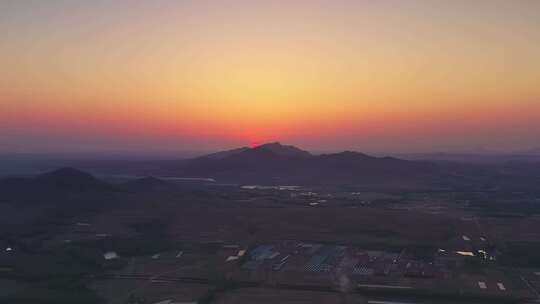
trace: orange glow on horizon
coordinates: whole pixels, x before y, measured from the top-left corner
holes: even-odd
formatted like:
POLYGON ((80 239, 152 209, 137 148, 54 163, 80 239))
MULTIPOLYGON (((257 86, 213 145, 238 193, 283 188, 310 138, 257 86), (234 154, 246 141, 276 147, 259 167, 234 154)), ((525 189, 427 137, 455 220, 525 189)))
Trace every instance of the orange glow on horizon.
POLYGON ((0 146, 23 150, 39 146, 46 148, 68 142, 76 146, 85 146, 85 138, 96 138, 91 147, 100 148, 100 138, 107 138, 106 146, 118 139, 118 148, 127 138, 135 147, 138 140, 184 149, 199 146, 217 148, 277 141, 304 144, 317 149, 334 148, 407 151, 484 146, 506 149, 537 145, 533 130, 540 129, 540 26, 540 2, 524 2, 518 5, 503 1, 478 2, 454 1, 436 4, 431 1, 394 2, 330 1, 294 1, 282 4, 236 0, 220 2, 201 0, 163 3, 160 7, 149 3, 132 4, 128 2, 78 3, 0 3, 0 31, 6 42, 0 45, 0 63, 7 72, 0 75, 0 146))

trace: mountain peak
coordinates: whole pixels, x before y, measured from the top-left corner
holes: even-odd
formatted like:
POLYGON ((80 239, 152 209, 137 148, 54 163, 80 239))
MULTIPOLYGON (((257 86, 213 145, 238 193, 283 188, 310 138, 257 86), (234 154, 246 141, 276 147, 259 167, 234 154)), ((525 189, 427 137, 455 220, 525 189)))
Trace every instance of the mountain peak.
POLYGON ((294 146, 290 145, 283 145, 279 142, 273 142, 269 143, 263 144, 251 149, 255 151, 268 151, 280 156, 297 157, 309 157, 313 155, 305 150, 302 150, 294 146))
POLYGON ((42 174, 37 177, 39 179, 93 179, 95 178, 91 175, 85 172, 81 171, 80 170, 68 167, 66 167, 47 172, 42 174))
POLYGON ((268 142, 270 143, 265 143, 258 145, 252 148, 270 147, 281 147, 285 146, 283 145, 279 142, 268 142))
POLYGON ((106 188, 106 184, 96 178, 90 174, 73 168, 61 168, 56 170, 44 173, 36 177, 33 181, 35 184, 45 188, 55 188, 67 190, 74 190, 78 191, 85 190, 96 190, 106 188))

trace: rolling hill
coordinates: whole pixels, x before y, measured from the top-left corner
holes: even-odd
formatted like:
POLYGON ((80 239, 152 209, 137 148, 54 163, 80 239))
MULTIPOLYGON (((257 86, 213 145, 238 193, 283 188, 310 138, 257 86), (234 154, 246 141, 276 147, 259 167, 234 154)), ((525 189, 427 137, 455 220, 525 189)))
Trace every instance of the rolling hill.
POLYGON ((70 168, 63 168, 44 173, 36 176, 23 178, 21 177, 11 177, 0 180, 0 199, 5 200, 16 198, 20 201, 30 200, 34 201, 50 199, 56 197, 63 197, 71 195, 91 195, 109 192, 115 190, 112 186, 100 180, 85 172, 70 168))

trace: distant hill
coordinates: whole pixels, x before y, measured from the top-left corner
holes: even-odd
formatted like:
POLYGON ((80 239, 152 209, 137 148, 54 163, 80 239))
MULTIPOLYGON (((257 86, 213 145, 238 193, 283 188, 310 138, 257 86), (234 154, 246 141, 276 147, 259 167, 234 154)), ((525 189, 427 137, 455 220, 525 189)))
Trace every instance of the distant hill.
POLYGON ((422 183, 438 171, 436 166, 427 162, 417 161, 410 161, 387 157, 379 158, 356 152, 348 151, 334 154, 314 155, 297 147, 284 145, 277 143, 271 143, 252 148, 242 148, 213 154, 186 161, 179 169, 178 173, 184 176, 203 177, 210 177, 225 181, 252 182, 293 183, 297 184, 316 183, 354 183, 385 184, 400 183, 404 185, 414 183, 422 183), (220 157, 211 157, 219 154, 220 157))
POLYGON ((16 177, 0 179, 0 199, 7 199, 15 197, 20 198, 47 198, 53 196, 79 194, 94 194, 112 191, 114 187, 104 182, 99 180, 87 173, 71 168, 63 168, 27 178, 16 177))
POLYGON ((85 172, 71 168, 63 168, 56 170, 39 175, 30 180, 30 186, 50 190, 76 192, 85 192, 109 190, 110 186, 104 182, 85 172))

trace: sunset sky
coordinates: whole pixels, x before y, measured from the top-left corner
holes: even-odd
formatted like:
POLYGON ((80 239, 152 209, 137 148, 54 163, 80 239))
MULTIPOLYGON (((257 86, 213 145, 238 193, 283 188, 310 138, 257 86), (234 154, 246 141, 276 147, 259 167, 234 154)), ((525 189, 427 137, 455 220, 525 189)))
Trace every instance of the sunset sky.
POLYGON ((334 151, 348 149, 370 152, 455 151, 482 148, 500 150, 517 150, 540 145, 540 1, 455 0, 447 1, 316 1, 202 1, 78 1, 2 0, 0 8, 0 152, 142 152, 209 151, 272 141, 279 141, 315 151, 334 151))

